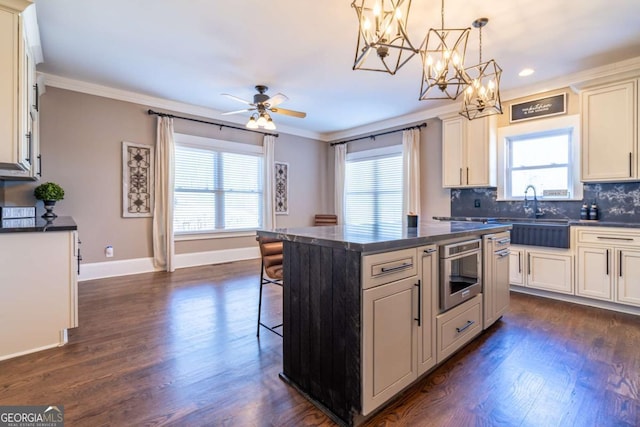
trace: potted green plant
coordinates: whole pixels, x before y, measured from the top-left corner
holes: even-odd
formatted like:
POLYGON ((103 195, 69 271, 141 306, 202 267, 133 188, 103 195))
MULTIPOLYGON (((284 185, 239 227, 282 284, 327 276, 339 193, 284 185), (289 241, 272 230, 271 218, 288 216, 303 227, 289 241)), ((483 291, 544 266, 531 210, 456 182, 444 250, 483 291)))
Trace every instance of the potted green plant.
POLYGON ((64 191, 60 185, 52 182, 47 182, 37 186, 34 190, 34 196, 39 200, 43 200, 46 211, 42 216, 43 218, 52 219, 58 216, 53 213, 53 208, 58 200, 62 200, 64 197, 64 191))

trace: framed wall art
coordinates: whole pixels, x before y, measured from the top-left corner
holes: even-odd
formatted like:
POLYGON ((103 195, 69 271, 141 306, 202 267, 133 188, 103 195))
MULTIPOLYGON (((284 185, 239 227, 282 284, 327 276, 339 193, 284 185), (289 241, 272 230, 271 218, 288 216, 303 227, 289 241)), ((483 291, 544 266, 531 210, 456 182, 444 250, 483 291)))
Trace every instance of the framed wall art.
POLYGON ((276 215, 284 215, 288 214, 288 163, 280 162, 275 162, 275 202, 275 211, 276 215))
POLYGON ((558 115, 562 114, 566 114, 567 109, 566 104, 566 93, 562 93, 557 95, 516 104, 512 104, 510 108, 510 123, 533 119, 558 115))
POLYGON ((126 218, 137 217, 151 217, 153 214, 153 190, 154 158, 154 146, 123 141, 122 145, 123 191, 122 216, 126 218))

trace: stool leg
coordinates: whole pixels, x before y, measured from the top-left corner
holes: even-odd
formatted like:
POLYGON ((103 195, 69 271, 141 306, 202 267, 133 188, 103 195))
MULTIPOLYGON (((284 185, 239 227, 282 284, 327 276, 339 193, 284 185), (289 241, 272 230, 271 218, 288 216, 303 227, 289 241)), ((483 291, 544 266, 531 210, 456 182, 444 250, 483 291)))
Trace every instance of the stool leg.
POLYGON ((264 271, 264 266, 262 263, 261 267, 260 282, 260 289, 259 302, 258 313, 257 332, 256 336, 259 337, 260 333, 261 311, 262 297, 264 281, 263 277, 264 271))

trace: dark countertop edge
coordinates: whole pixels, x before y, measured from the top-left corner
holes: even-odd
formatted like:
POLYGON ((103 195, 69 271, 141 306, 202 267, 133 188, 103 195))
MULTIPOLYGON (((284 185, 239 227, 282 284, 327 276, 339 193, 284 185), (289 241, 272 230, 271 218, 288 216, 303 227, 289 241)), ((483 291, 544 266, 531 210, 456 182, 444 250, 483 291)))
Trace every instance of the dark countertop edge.
POLYGON ((566 223, 571 226, 594 226, 607 227, 630 228, 640 228, 640 223, 633 223, 609 221, 591 220, 561 219, 544 219, 544 218, 537 220, 530 218, 497 217, 434 217, 432 219, 440 221, 459 221, 499 223, 519 222, 522 223, 526 222, 537 223, 551 223, 555 222, 560 223, 566 223))
POLYGON ((257 235, 270 237, 288 241, 311 244, 328 247, 344 249, 352 251, 365 253, 378 252, 411 248, 447 241, 469 236, 476 236, 511 230, 511 224, 483 224, 484 227, 474 230, 451 231, 441 234, 426 236, 408 236, 379 242, 363 243, 346 242, 340 240, 324 239, 295 234, 295 229, 290 232, 286 229, 282 230, 258 230, 257 235))
POLYGON ((42 232, 65 231, 76 231, 78 228, 73 218, 68 216, 58 217, 49 223, 41 217, 36 217, 34 226, 22 226, 5 228, 1 226, 3 222, 0 222, 0 234, 2 234, 32 232, 42 232))

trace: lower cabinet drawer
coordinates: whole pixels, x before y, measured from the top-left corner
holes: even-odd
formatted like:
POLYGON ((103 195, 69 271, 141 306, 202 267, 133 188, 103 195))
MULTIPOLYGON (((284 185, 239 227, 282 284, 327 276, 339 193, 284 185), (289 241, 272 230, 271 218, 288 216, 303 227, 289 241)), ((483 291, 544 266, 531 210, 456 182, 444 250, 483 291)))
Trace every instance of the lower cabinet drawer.
POLYGON ((436 317, 437 327, 437 363, 441 363, 445 359, 467 343, 481 332, 482 328, 482 293, 472 299, 463 303, 436 317))

